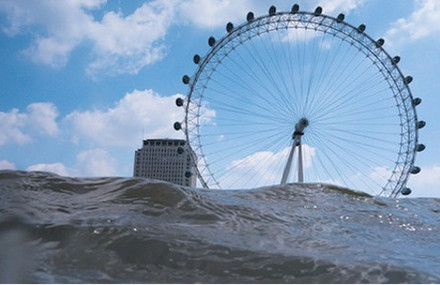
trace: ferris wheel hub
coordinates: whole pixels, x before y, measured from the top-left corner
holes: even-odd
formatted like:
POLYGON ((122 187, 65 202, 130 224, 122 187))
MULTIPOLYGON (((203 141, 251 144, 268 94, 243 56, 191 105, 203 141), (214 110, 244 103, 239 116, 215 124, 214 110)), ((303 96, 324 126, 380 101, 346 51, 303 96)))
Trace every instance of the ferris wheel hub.
POLYGON ((300 136, 304 134, 304 130, 309 124, 309 122, 307 118, 303 117, 304 118, 301 118, 295 126, 295 130, 292 136, 295 140, 295 137, 300 136))

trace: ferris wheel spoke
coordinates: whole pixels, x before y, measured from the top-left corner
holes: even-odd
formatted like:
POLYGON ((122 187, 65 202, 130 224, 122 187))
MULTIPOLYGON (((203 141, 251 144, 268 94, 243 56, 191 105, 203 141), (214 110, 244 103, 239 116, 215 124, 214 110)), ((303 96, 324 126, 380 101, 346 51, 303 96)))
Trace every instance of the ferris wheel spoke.
MULTIPOLYGON (((230 167, 220 171, 218 174, 222 181, 231 180, 231 177, 235 177, 235 181, 228 182, 233 186, 239 180, 247 180, 245 184, 249 184, 249 183, 258 185, 258 182, 268 178, 266 176, 269 172, 272 177, 268 180, 272 181, 268 184, 274 184, 279 182, 280 176, 279 172, 274 172, 274 168, 279 170, 283 163, 280 161, 271 164, 267 164, 267 161, 256 160, 254 161, 251 160, 252 156, 242 159, 242 160, 234 163, 230 167), (255 181, 257 175, 258 181, 255 181), (251 177, 248 176, 251 175, 251 177)), ((263 150, 261 147, 260 154, 263 150)))
MULTIPOLYGON (((338 47, 336 48, 336 52, 333 53, 333 55, 327 52, 325 54, 325 59, 321 62, 323 62, 322 66, 319 68, 320 72, 316 81, 317 82, 315 86, 314 91, 315 96, 312 98, 315 99, 311 102, 310 106, 312 109, 314 105, 315 106, 317 102, 315 101, 319 99, 320 98, 316 95, 321 93, 321 89, 324 84, 326 81, 329 74, 336 74, 337 69, 333 68, 333 66, 337 57, 340 56, 340 51, 342 50, 341 45, 342 47, 342 41, 340 41, 338 47)), ((331 46, 335 43, 334 42, 335 37, 331 37, 331 41, 329 45, 331 46)), ((311 109, 310 111, 309 109, 307 113, 311 113, 311 109)), ((338 63, 341 64, 341 62, 338 63)))
MULTIPOLYGON (((314 159, 315 177, 308 177, 313 181, 336 184, 342 184, 337 182, 337 181, 339 177, 342 181, 343 186, 344 185, 348 185, 345 180, 343 176, 339 173, 336 172, 336 175, 332 174, 336 171, 330 171, 322 159, 320 153, 316 153, 314 159)), ((332 165, 331 165, 334 170, 336 166, 333 161, 329 160, 332 165)))
MULTIPOLYGON (((253 125, 254 126, 274 126, 274 122, 269 121, 259 121, 251 122, 247 120, 243 120, 238 118, 236 119, 220 118, 215 121, 225 121, 225 123, 222 123, 222 126, 234 127, 245 126, 253 125)), ((284 124, 280 123, 277 124, 281 125, 288 126, 292 125, 284 121, 284 124)))
POLYGON ((353 86, 348 85, 343 89, 339 90, 340 97, 348 102, 351 102, 361 100, 367 100, 372 98, 366 97, 367 93, 375 90, 371 90, 380 85, 384 82, 380 77, 380 73, 376 73, 366 78, 361 77, 365 75, 359 75, 351 81, 351 85, 353 85, 356 81, 356 85, 353 86))
POLYGON ((260 37, 260 42, 268 56, 269 62, 268 66, 273 66, 274 74, 280 84, 284 90, 279 89, 279 93, 284 98, 283 102, 289 105, 291 112, 295 112, 295 101, 291 95, 296 93, 291 89, 286 81, 291 81, 287 78, 291 77, 291 72, 286 74, 285 70, 286 71, 292 70, 289 63, 289 59, 286 55, 283 46, 280 36, 278 34, 278 42, 276 42, 277 46, 280 46, 283 52, 281 53, 275 51, 275 46, 274 44, 276 39, 273 37, 266 41, 260 37), (270 42, 270 45, 264 43, 270 42))
POLYGON ((268 116, 267 117, 263 116, 263 117, 259 116, 261 120, 252 120, 253 118, 246 117, 244 118, 236 116, 230 116, 226 117, 216 117, 215 120, 217 121, 226 122, 223 124, 227 124, 231 122, 235 122, 240 124, 252 126, 253 125, 268 125, 275 126, 273 125, 282 126, 291 126, 291 122, 285 119, 281 119, 276 117, 268 116))
MULTIPOLYGON (((374 145, 369 144, 350 139, 342 139, 336 136, 332 136, 328 136, 333 139, 328 141, 333 144, 334 148, 338 148, 342 151, 349 153, 353 157, 357 156, 358 158, 362 159, 362 162, 369 162, 374 165, 378 162, 370 158, 373 156, 377 158, 382 158, 382 160, 386 160, 388 164, 389 162, 395 163, 395 160, 387 156, 385 156, 378 152, 374 147, 374 145), (346 147, 349 142, 351 147, 342 148, 340 143, 335 143, 337 142, 343 141, 346 147), (361 153, 368 153, 368 156, 363 156, 361 153), (361 150, 361 152, 358 152, 350 149, 354 149, 361 150)), ((365 163, 365 165, 369 165, 367 164, 365 163)))
MULTIPOLYGON (((262 145, 257 148, 253 148, 252 151, 248 152, 248 156, 259 152, 266 151, 268 150, 266 149, 279 149, 281 145, 282 146, 286 146, 289 144, 284 140, 279 137, 274 136, 273 138, 267 141, 266 140, 266 144, 262 145)), ((245 145, 247 146, 245 147, 242 146, 234 148, 230 148, 229 151, 234 149, 234 153, 238 154, 237 158, 242 157, 239 162, 232 165, 228 168, 223 168, 219 169, 219 173, 222 174, 224 170, 225 171, 229 171, 229 170, 238 168, 244 165, 247 161, 245 156, 243 159, 243 151, 245 150, 249 150, 249 145, 245 145)), ((217 160, 212 162, 213 164, 221 162, 228 160, 231 164, 233 162, 229 160, 232 158, 229 156, 223 156, 217 160)))
MULTIPOLYGON (((267 103, 265 105, 257 103, 252 104, 252 108, 257 108, 261 111, 265 112, 269 114, 278 113, 285 114, 286 112, 285 108, 282 107, 284 106, 277 106, 270 104, 269 105, 269 101, 263 100, 267 103)), ((213 92, 212 93, 212 95, 217 95, 215 96, 209 96, 208 100, 212 102, 216 102, 218 105, 222 105, 222 104, 222 102, 214 98, 231 97, 235 100, 233 94, 236 94, 234 95, 240 97, 244 94, 239 94, 234 91, 228 92, 222 92, 219 90, 217 90, 209 88, 209 91, 213 92)), ((239 104, 241 105, 245 105, 249 103, 249 101, 237 100, 238 101, 239 101, 244 104, 239 104)), ((230 104, 224 103, 223 104, 228 106, 232 109, 236 107, 235 106, 230 104)), ((225 89, 229 90, 230 88, 225 87, 225 89)))
POLYGON ((257 75, 253 72, 245 71, 243 69, 241 74, 238 74, 230 68, 225 68, 231 76, 226 75, 222 72, 218 72, 219 75, 227 78, 228 86, 216 81, 213 81, 229 92, 236 95, 238 97, 234 97, 234 100, 239 100, 244 103, 247 103, 250 98, 254 104, 254 105, 267 110, 267 107, 264 107, 253 100, 252 99, 256 97, 262 101, 266 106, 273 107, 277 106, 278 110, 282 110, 284 114, 289 112, 287 105, 281 104, 276 101, 275 105, 273 100, 271 101, 259 91, 252 87, 254 86, 249 84, 243 79, 243 74, 247 75, 251 75, 256 79, 255 82, 268 94, 275 98, 271 90, 269 89, 260 82, 262 82, 257 75), (241 94, 230 86, 230 83, 234 83, 236 86, 245 91, 244 94, 241 94), (242 96, 245 94, 249 94, 249 96, 242 96), (246 97, 247 101, 244 99, 246 97))
MULTIPOLYGON (((238 105, 233 105, 215 100, 217 99, 209 98, 210 102, 215 103, 217 103, 215 109, 215 110, 220 111, 224 111, 230 114, 236 114, 247 115, 251 117, 260 118, 264 118, 275 122, 279 122, 281 123, 286 121, 281 118, 277 117, 273 114, 272 115, 268 114, 259 113, 252 110, 242 108, 237 106, 238 105)), ((279 114, 278 112, 274 114, 279 114)))
POLYGON ((359 86, 362 86, 366 81, 372 79, 378 75, 374 74, 364 81, 359 83, 355 86, 351 86, 363 75, 359 74, 344 87, 340 86, 326 97, 326 100, 316 107, 316 112, 321 113, 325 110, 329 113, 334 112, 333 108, 337 108, 341 106, 345 105, 349 102, 355 101, 359 97, 361 97, 363 90, 359 90, 359 86), (348 90, 346 89, 351 88, 348 90))
POLYGON ((372 142, 379 142, 383 144, 383 145, 387 145, 394 146, 396 143, 396 141, 384 139, 378 138, 380 137, 375 137, 358 134, 352 133, 346 130, 342 131, 345 135, 345 137, 341 137, 341 135, 336 135, 333 133, 338 131, 333 130, 333 132, 325 132, 327 133, 327 137, 332 138, 335 140, 342 141, 347 143, 351 143, 349 144, 354 147, 361 146, 369 147, 372 149, 378 149, 376 145, 372 142), (357 139, 349 138, 352 136, 359 138, 356 140, 357 139), (369 140, 371 142, 366 142, 369 140))
MULTIPOLYGON (((266 62, 261 55, 259 50, 255 45, 255 43, 251 40, 249 40, 249 46, 252 47, 252 51, 248 46, 244 46, 244 47, 249 54, 252 59, 257 63, 255 67, 259 67, 267 79, 267 81, 272 87, 275 92, 276 90, 276 94, 275 96, 272 92, 268 93, 273 96, 273 100, 277 102, 279 102, 286 106, 290 106, 288 99, 283 93, 280 89, 276 82, 277 82, 272 74, 271 70, 268 67, 266 62)), ((263 46, 265 46, 264 43, 263 46)))
MULTIPOLYGON (((359 119, 366 120, 370 119, 374 120, 379 114, 383 114, 384 111, 392 111, 396 107, 388 106, 378 107, 374 108, 374 103, 368 103, 370 104, 361 105, 355 108, 350 106, 344 107, 346 106, 340 106, 340 108, 331 110, 328 114, 323 114, 320 116, 316 116, 316 121, 324 121, 331 122, 334 120, 342 124, 348 120, 346 119, 351 119, 355 116, 359 117, 359 119)), ((394 118, 394 121, 398 121, 398 116, 394 115, 387 117, 394 118)))
POLYGON ((231 138, 241 142, 238 144, 230 145, 232 144, 226 144, 222 146, 211 150, 212 151, 205 154, 209 155, 217 153, 221 153, 226 154, 230 152, 237 152, 250 151, 259 146, 254 142, 265 141, 269 146, 273 145, 273 141, 283 141, 285 140, 284 136, 275 130, 265 130, 267 131, 262 131, 257 134, 253 134, 253 133, 245 135, 246 134, 222 134, 224 135, 231 139, 231 138), (264 138, 266 140, 261 140, 264 138))
MULTIPOLYGON (((365 58, 363 58, 361 63, 357 64, 350 64, 346 66, 342 73, 339 74, 338 78, 331 83, 323 92, 325 94, 334 95, 326 98, 332 99, 335 95, 338 99, 338 97, 348 93, 346 90, 350 88, 353 90, 357 90, 353 86, 361 77, 365 75, 365 73, 358 73, 360 67, 364 64, 365 58)), ((353 57, 352 61, 355 59, 353 57)))
MULTIPOLYGON (((351 155, 353 157, 357 157, 358 159, 362 159, 365 164, 364 166, 368 166, 375 165, 380 161, 381 161, 388 164, 393 162, 394 164, 395 160, 389 156, 393 153, 389 152, 388 151, 388 156, 381 154, 384 152, 380 152, 370 147, 366 147, 364 146, 366 145, 357 143, 352 145, 352 147, 348 147, 344 148, 344 151, 348 154, 346 155, 351 155), (365 156, 358 153, 364 153, 369 155, 365 155, 365 156), (371 159, 375 157, 375 160, 371 159)), ((339 141, 335 139, 334 142, 335 144, 339 141)), ((343 148, 340 148, 340 152, 341 150, 343 148)))
POLYGON ((349 56, 349 50, 342 48, 344 41, 340 41, 338 46, 333 54, 332 59, 323 75, 321 80, 316 89, 316 94, 328 94, 328 88, 334 84, 336 76, 341 76, 341 70, 343 71, 347 70, 343 66, 346 60, 347 56, 349 56), (341 55, 341 50, 345 50, 345 52, 341 55))
POLYGON ((349 185, 356 185, 352 180, 355 178, 363 182, 361 183, 370 190, 374 190, 371 185, 380 186, 380 184, 365 173, 365 171, 372 171, 371 166, 365 162, 367 158, 362 156, 355 152, 349 151, 345 148, 341 148, 339 144, 335 143, 331 140, 321 140, 320 138, 319 143, 323 146, 322 151, 325 155, 336 171, 341 179, 346 180, 350 180, 349 185), (343 170, 345 174, 346 173, 350 173, 351 175, 341 174, 343 170), (345 152, 349 155, 342 155, 340 154, 345 152), (335 163, 336 161, 340 161, 340 163, 335 163), (340 150, 337 153, 336 149, 340 150), (330 143, 332 147, 328 146, 330 143), (332 157, 329 156, 330 153, 332 157), (349 159, 352 157, 354 159, 349 159))
MULTIPOLYGON (((301 105, 296 107, 296 113, 299 110, 306 110, 305 113, 307 113, 306 109, 313 95, 311 92, 313 79, 315 78, 315 69, 312 69, 308 77, 308 81, 306 93, 298 94, 299 96, 295 98, 301 105)), ((310 48, 312 51, 310 55, 311 61, 311 66, 317 66, 320 61, 321 54, 318 50, 320 45, 322 45, 323 38, 321 36, 319 41, 312 40, 312 47, 310 48)), ((281 73, 282 72, 278 72, 280 76, 284 79, 283 83, 288 93, 289 91, 286 81, 290 81, 294 82, 293 78, 294 77, 290 75, 288 79, 284 78, 281 73)), ((288 70, 291 65, 288 61, 293 61, 291 57, 290 60, 285 54, 284 48, 281 48, 285 57, 282 57, 282 62, 286 63, 288 70)), ((303 65, 301 68, 302 77, 301 79, 303 82, 306 81, 304 70, 305 68, 303 65)), ((308 45, 310 41, 308 40, 303 41, 303 46, 308 45)), ((271 48, 272 46, 272 52, 274 55, 276 54, 274 46, 272 42, 271 48)), ((292 89, 289 94, 295 94, 292 89)), ((277 38, 281 39, 280 38, 279 33, 277 38)), ((304 59, 307 55, 303 55, 304 59)), ((302 50, 307 51, 307 48, 302 50)), ((293 86, 296 84, 292 84, 293 86)), ((289 43, 290 48, 290 42, 289 43)))
MULTIPOLYGON (((363 117, 364 114, 369 115, 371 116, 364 118, 374 118, 373 114, 372 116, 373 110, 374 110, 374 113, 377 114, 381 114, 380 110, 381 111, 389 111, 394 109, 388 106, 384 106, 386 107, 380 107, 375 109, 366 109, 349 110, 345 110, 341 111, 339 118, 343 119, 344 118, 350 118, 354 116, 352 115, 359 115, 363 117)), ((374 106, 373 105, 373 104, 369 104, 369 106, 374 106)), ((363 105, 367 107, 368 107, 368 105, 363 105)))
MULTIPOLYGON (((245 76, 249 76, 253 83, 254 83, 264 91, 265 91, 269 98, 268 98, 259 92, 257 92, 259 98, 260 98, 266 102, 271 105, 277 106, 281 109, 287 108, 288 112, 292 110, 289 108, 290 104, 285 104, 285 101, 277 101, 278 96, 272 91, 274 90, 262 83, 265 82, 262 77, 257 74, 257 68, 253 65, 249 64, 245 57, 241 56, 240 52, 241 51, 237 50, 237 54, 240 60, 240 64, 232 58, 230 58, 231 62, 237 67, 238 67, 245 76), (270 97, 273 101, 268 101, 270 97)), ((257 64, 258 70, 263 71, 259 65, 257 64)), ((263 76, 268 77, 263 72, 263 76)), ((256 61, 254 59, 254 64, 256 61)))
POLYGON ((345 124, 354 124, 352 125, 359 124, 357 125, 362 124, 373 126, 373 125, 380 126, 382 124, 380 123, 381 121, 383 126, 383 120, 391 120, 395 119, 395 116, 393 115, 381 115, 383 116, 378 116, 366 118, 352 119, 346 119, 342 122, 345 124))
POLYGON ((281 33, 278 33, 279 41, 280 45, 283 51, 284 56, 286 65, 287 65, 288 77, 290 77, 285 79, 290 83, 290 87, 285 89, 287 89, 291 91, 290 97, 294 96, 294 94, 297 94, 297 89, 294 78, 295 78, 295 70, 293 66, 294 64, 292 56, 290 40, 290 34, 288 30, 286 33, 287 37, 287 40, 288 47, 286 47, 287 51, 285 49, 283 44, 282 44, 286 39, 283 40, 281 37, 281 33))
MULTIPOLYGON (((269 150, 273 150, 276 146, 278 143, 282 143, 282 142, 286 143, 286 140, 281 137, 282 136, 272 135, 274 136, 265 137, 266 139, 264 142, 256 145, 251 142, 244 142, 241 144, 236 146, 230 145, 226 148, 222 148, 220 152, 220 153, 225 154, 232 154, 230 153, 238 154, 239 158, 246 154, 253 153, 260 149, 262 146, 266 146, 269 150)), ((227 156, 223 156, 218 159, 220 161, 227 160, 228 158, 227 156)))
MULTIPOLYGON (((306 99, 305 100, 303 108, 305 114, 308 114, 310 108, 310 104, 309 101, 314 101, 309 97, 313 97, 312 88, 315 84, 314 85, 315 80, 317 77, 316 72, 319 68, 312 68, 310 72, 309 79, 307 83, 306 99)), ((314 66, 318 66, 319 62, 320 62, 321 54, 322 53, 318 52, 319 46, 322 46, 323 37, 322 36, 318 38, 321 40, 313 40, 312 54, 310 55, 311 59, 311 65, 314 66)))
POLYGON ((389 89, 389 87, 385 87, 378 89, 377 89, 372 86, 367 90, 358 91, 353 93, 354 94, 351 98, 355 99, 357 100, 352 100, 345 102, 344 106, 351 107, 351 106, 355 107, 357 103, 362 103, 366 102, 372 104, 376 104, 380 103, 383 105, 392 106, 390 105, 395 105, 395 101, 394 98, 390 97, 386 98, 383 98, 383 94, 387 94, 386 93, 389 89))
MULTIPOLYGON (((370 161, 368 162, 377 163, 369 157, 372 155, 383 158, 390 161, 394 161, 388 156, 383 156, 379 150, 382 150, 383 148, 380 149, 376 148, 374 144, 368 143, 358 139, 343 138, 339 135, 335 135, 330 133, 325 135, 326 140, 321 139, 321 143, 326 146, 331 143, 334 149, 338 149, 340 154, 345 152, 354 153, 359 152, 351 149, 363 150, 361 153, 368 153, 370 154, 364 158, 363 162, 370 161)), ((312 137, 317 138, 324 137, 321 135, 319 136, 313 133, 312 137)), ((393 153, 389 151, 390 155, 393 153)))
MULTIPOLYGON (((277 77, 281 84, 284 90, 280 90, 280 94, 281 94, 284 100, 283 101, 289 106, 293 105, 292 104, 291 97, 289 96, 291 92, 289 89, 285 80, 285 76, 281 70, 285 70, 281 67, 279 60, 277 60, 277 54, 275 51, 274 43, 272 38, 269 40, 271 49, 268 48, 267 45, 263 45, 265 48, 269 57, 270 62, 274 63, 273 64, 275 76, 277 77)), ((284 64, 288 58, 284 58, 284 64)), ((284 55, 284 52, 280 54, 284 55)))
POLYGON ((325 144, 326 143, 318 138, 315 138, 317 142, 322 144, 316 155, 319 157, 318 161, 325 172, 330 173, 329 178, 332 178, 337 177, 342 181, 344 185, 348 185, 347 181, 346 181, 348 177, 345 176, 342 172, 342 170, 343 166, 336 163, 337 160, 333 159, 335 158, 329 156, 334 152, 332 151, 326 151, 325 144), (325 158, 326 164, 320 157, 321 153, 325 158), (335 175, 332 174, 335 173, 335 175))
POLYGON ((338 62, 338 66, 332 70, 333 72, 332 76, 330 77, 321 93, 324 94, 334 94, 336 89, 337 91, 341 84, 347 83, 348 78, 353 75, 353 70, 359 67, 361 65, 357 63, 354 67, 352 64, 358 56, 356 53, 350 54, 350 50, 347 50, 342 59, 338 62))
POLYGON ((228 138, 238 139, 242 138, 246 138, 250 141, 256 138, 253 137, 268 136, 274 133, 274 134, 278 134, 280 132, 276 129, 271 128, 269 129, 263 129, 259 130, 257 134, 253 131, 232 131, 224 132, 220 131, 216 132, 207 132, 205 136, 208 137, 213 137, 228 136, 228 138))
POLYGON ((239 75, 230 70, 225 70, 232 76, 228 76, 227 73, 219 72, 217 74, 222 77, 228 82, 228 86, 220 81, 216 80, 211 80, 214 84, 228 92, 223 92, 221 93, 212 87, 207 89, 213 92, 217 92, 230 98, 243 103, 247 103, 246 97, 242 94, 251 94, 259 97, 260 98, 265 99, 266 104, 267 103, 271 102, 266 99, 255 89, 250 85, 245 82, 239 75), (233 87, 239 87, 237 90, 231 87, 231 82, 233 87), (244 92, 240 93, 239 94, 239 90, 244 92))
MULTIPOLYGON (((333 135, 337 138, 340 138, 341 135, 345 135, 347 137, 356 137, 359 139, 364 139, 368 141, 376 142, 379 141, 390 145, 390 147, 386 148, 382 146, 378 146, 377 144, 370 144, 369 146, 375 149, 380 149, 388 151, 391 153, 395 152, 393 148, 391 148, 391 146, 395 146, 396 142, 396 141, 387 140, 383 139, 379 139, 378 136, 368 135, 364 134, 366 133, 360 131, 356 132, 351 130, 332 128, 323 133, 335 134, 335 133, 339 135, 333 135)), ((387 133, 379 132, 375 132, 378 134, 383 136, 384 135, 390 135, 387 133)), ((387 137, 394 138, 398 138, 399 136, 398 134, 393 136, 389 136, 387 137)), ((351 143, 356 143, 355 141, 351 141, 351 143)), ((372 132, 368 132, 368 134, 372 134, 372 132)))
MULTIPOLYGON (((371 97, 368 96, 367 92, 371 92, 373 88, 377 86, 381 86, 383 82, 379 77, 380 73, 376 73, 369 77, 364 79, 363 81, 359 81, 356 86, 351 86, 349 90, 344 90, 349 88, 349 86, 339 91, 340 99, 346 102, 339 102, 339 104, 345 104, 354 102, 359 102, 359 100, 371 100, 371 97)), ((353 83, 357 81, 361 76, 356 77, 358 78, 353 79, 353 83)))

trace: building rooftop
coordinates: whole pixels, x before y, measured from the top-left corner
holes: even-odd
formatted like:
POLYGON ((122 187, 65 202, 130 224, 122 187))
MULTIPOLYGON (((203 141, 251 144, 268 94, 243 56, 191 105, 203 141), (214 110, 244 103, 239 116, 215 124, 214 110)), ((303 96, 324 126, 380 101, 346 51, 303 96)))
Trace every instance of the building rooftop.
POLYGON ((155 146, 184 146, 186 143, 186 141, 182 139, 144 139, 143 141, 143 145, 146 146, 146 145, 155 146))

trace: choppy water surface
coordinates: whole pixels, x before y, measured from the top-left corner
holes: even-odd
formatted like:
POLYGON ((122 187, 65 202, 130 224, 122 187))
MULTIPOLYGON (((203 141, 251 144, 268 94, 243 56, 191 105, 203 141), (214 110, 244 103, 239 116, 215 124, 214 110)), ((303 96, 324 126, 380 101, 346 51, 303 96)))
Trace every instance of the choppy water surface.
POLYGON ((409 199, 396 199, 371 197, 365 194, 323 185, 310 184, 278 186, 248 190, 212 191, 186 188, 147 179, 131 178, 68 178, 40 172, 0 171, 0 282, 113 283, 191 283, 195 282, 214 283, 272 283, 355 283, 362 282, 385 283, 440 283, 440 199, 415 198, 409 199))

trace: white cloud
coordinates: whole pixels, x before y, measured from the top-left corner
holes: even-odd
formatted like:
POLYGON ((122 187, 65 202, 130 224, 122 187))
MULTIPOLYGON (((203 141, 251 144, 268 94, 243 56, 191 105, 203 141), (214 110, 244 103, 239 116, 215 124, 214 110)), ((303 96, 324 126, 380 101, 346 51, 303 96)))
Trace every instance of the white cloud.
POLYGON ((39 134, 52 136, 58 134, 58 126, 55 119, 58 117, 58 111, 55 105, 51 103, 35 103, 28 105, 26 113, 20 113, 18 109, 13 109, 8 112, 0 112, 0 146, 7 143, 14 143, 23 144, 32 140, 31 133, 36 132, 39 134))
POLYGON ((386 38, 392 42, 397 43, 410 40, 413 41, 426 37, 437 35, 440 33, 440 1, 436 0, 415 0, 417 9, 407 18, 401 18, 392 24, 390 29, 386 33, 386 38))
POLYGON ((103 110, 83 111, 85 112, 75 111, 65 117, 65 122, 72 127, 72 134, 75 140, 86 140, 91 141, 100 146, 132 146, 138 144, 144 133, 146 137, 156 138, 163 137, 175 137, 180 138, 183 136, 182 132, 176 132, 173 128, 174 121, 182 121, 184 117, 183 108, 178 108, 175 104, 175 100, 179 95, 167 97, 163 97, 151 90, 140 91, 136 90, 131 93, 126 94, 114 107, 103 110))
POLYGON ((179 10, 183 18, 185 19, 194 25, 205 28, 211 28, 225 26, 227 22, 240 20, 240 22, 245 20, 246 13, 256 8, 255 2, 248 0, 243 0, 239 1, 233 0, 190 0, 188 1, 182 1, 179 6, 179 10))
POLYGON ((95 60, 87 67, 87 72, 92 75, 109 70, 116 74, 122 74, 124 73, 135 74, 144 67, 162 59, 165 54, 165 45, 161 42, 164 38, 170 25, 173 23, 173 5, 168 1, 161 1, 159 0, 146 3, 139 8, 132 14, 125 17, 120 13, 109 12, 105 14, 101 22, 94 22, 89 31, 87 36, 94 42, 94 48, 95 60))
MULTIPOLYGON (((289 11, 293 3, 273 3, 256 0, 243 0, 239 1, 231 0, 190 0, 186 1, 180 1, 178 7, 177 12, 186 21, 198 27, 207 28, 215 28, 224 26, 230 21, 240 23, 245 21, 246 14, 250 11, 253 11, 256 17, 267 13, 269 8, 272 4, 276 5, 278 11, 289 11)), ((314 0, 316 1, 304 3, 299 9, 312 11, 318 6, 323 7, 324 13, 329 14, 344 12, 349 12, 364 4, 367 0, 314 0)))
POLYGON ((19 0, 15 1, 0 1, 0 10, 6 13, 9 25, 8 27, 3 27, 3 30, 10 35, 16 35, 22 33, 31 33, 34 37, 32 44, 25 52, 33 61, 51 66, 57 68, 64 66, 67 62, 69 56, 72 51, 85 37, 86 32, 93 20, 91 16, 86 11, 98 8, 106 1, 98 0, 78 0, 56 1, 52 0, 46 1, 32 1, 19 0), (38 29, 28 29, 36 27, 38 29))
POLYGON ((317 0, 317 5, 321 6, 323 9, 323 13, 328 14, 340 13, 341 12, 346 13, 351 11, 357 8, 362 5, 367 1, 365 0, 317 0))
POLYGON ((33 103, 28 105, 27 109, 28 115, 28 124, 41 134, 56 135, 59 131, 56 119, 59 115, 56 106, 52 103, 33 103))
POLYGON ((6 160, 0 160, 0 170, 10 169, 11 170, 15 170, 16 168, 15 164, 6 160))
POLYGON ((37 164, 29 166, 26 171, 41 171, 55 173, 62 176, 68 176, 72 174, 72 171, 70 170, 61 163, 43 164, 42 162, 41 164, 37 164))
POLYGON ((373 168, 371 173, 367 176, 370 178, 374 181, 380 181, 387 180, 392 175, 392 171, 388 168, 384 166, 378 166, 373 168))
MULTIPOLYGON (((279 4, 278 11, 289 11, 293 3, 288 3, 288 6, 283 3, 273 3, 256 0, 243 0, 239 1, 231 0, 190 0, 186 1, 180 1, 178 6, 178 12, 185 20, 198 27, 207 28, 215 28, 224 26, 230 21, 240 23, 245 21, 246 14, 252 10, 256 16, 267 14, 270 5, 275 4, 279 4)), ((364 4, 367 0, 316 0, 312 2, 304 3, 304 7, 300 7, 301 10, 310 10, 319 5, 323 8, 324 13, 331 14, 338 12, 349 12, 364 4)))
POLYGON ((22 129, 26 123, 26 115, 21 113, 20 114, 18 109, 14 109, 7 113, 0 112, 0 145, 7 144, 5 143, 11 142, 21 144, 25 143, 31 140, 30 136, 23 133, 22 129))
POLYGON ((105 13, 101 21, 94 19, 91 11, 102 7, 106 1, 101 0, 31 1, 18 0, 16 1, 0 1, 0 10, 6 13, 9 26, 3 27, 3 31, 12 36, 22 33, 30 33, 34 38, 32 44, 25 52, 33 61, 57 68, 63 67, 68 61, 70 55, 75 48, 83 43, 91 43, 94 57, 87 69, 88 74, 92 76, 102 72, 115 74, 126 73, 136 73, 143 67, 161 59, 164 54, 164 46, 161 42, 172 22, 173 5, 171 1, 156 0, 144 4, 131 14, 125 17, 121 13, 109 12, 105 13))
MULTIPOLYGON (((109 11, 104 13, 101 20, 94 16, 93 12, 101 10, 105 7, 106 0, 70 0, 58 1, 54 0, 36 1, 15 0, 17 1, 0 1, 0 11, 6 14, 8 25, 3 27, 3 31, 11 36, 22 34, 30 34, 33 38, 29 48, 24 51, 33 61, 56 68, 60 68, 66 65, 73 50, 83 43, 90 44, 92 53, 91 61, 86 68, 87 74, 94 78, 102 74, 112 75, 123 74, 136 74, 144 67, 152 64, 162 59, 166 54, 166 48, 164 40, 171 26, 178 24, 189 23, 195 26, 205 28, 216 28, 225 25, 228 21, 243 22, 248 11, 254 11, 258 16, 258 10, 267 13, 268 5, 256 0, 189 0, 185 1, 169 0, 155 0, 145 3, 129 15, 124 15, 120 12, 109 11)), ((336 10, 341 11, 349 11, 362 4, 365 0, 334 0, 330 1, 315 1, 330 13, 336 10)))
MULTIPOLYGON (((27 168, 27 171, 42 171, 54 173, 63 176, 81 177, 100 176, 115 176, 117 172, 116 167, 116 160, 104 149, 97 148, 95 149, 86 150, 81 152, 77 155, 75 164, 71 167, 67 167, 63 164, 58 162, 45 164, 43 163, 32 165, 27 168)), ((2 161, 0 161, 0 170, 2 165, 2 161)))
POLYGON ((314 39, 319 35, 316 31, 308 29, 290 29, 285 31, 281 31, 282 35, 283 33, 282 41, 285 42, 306 42, 306 43, 314 39))
POLYGON ((0 1, 0 11, 6 13, 9 26, 3 27, 3 31, 10 35, 16 35, 24 31, 31 25, 37 25, 47 30, 48 33, 66 39, 68 36, 81 35, 81 26, 84 22, 88 22, 90 18, 84 11, 100 8, 107 0, 71 0, 59 1, 55 0, 39 1, 13 0, 15 1, 0 1), (75 22, 77 25, 67 25, 75 22), (63 37, 62 32, 68 32, 63 37))
POLYGON ((76 176, 113 176, 117 174, 116 167, 116 161, 106 150, 97 148, 95 149, 87 150, 82 152, 77 155, 77 161, 74 167, 74 171, 76 174, 76 176))
POLYGON ((411 175, 409 180, 408 185, 412 190, 411 197, 440 197, 440 165, 434 165, 430 166, 421 167, 422 171, 415 175, 411 175))
MULTIPOLYGON (((261 161, 267 163, 266 168, 270 168, 271 165, 285 159, 287 156, 288 158, 291 148, 290 146, 280 151, 275 153, 270 151, 265 151, 257 152, 253 154, 242 159, 232 161, 229 167, 232 168, 243 169, 250 168, 254 168, 261 165, 261 161)), ((312 158, 315 154, 315 149, 307 145, 302 145, 303 153, 304 157, 303 158, 304 168, 309 168, 311 165, 312 158)), ((299 149, 295 148, 294 159, 295 159, 298 150, 299 149)))

